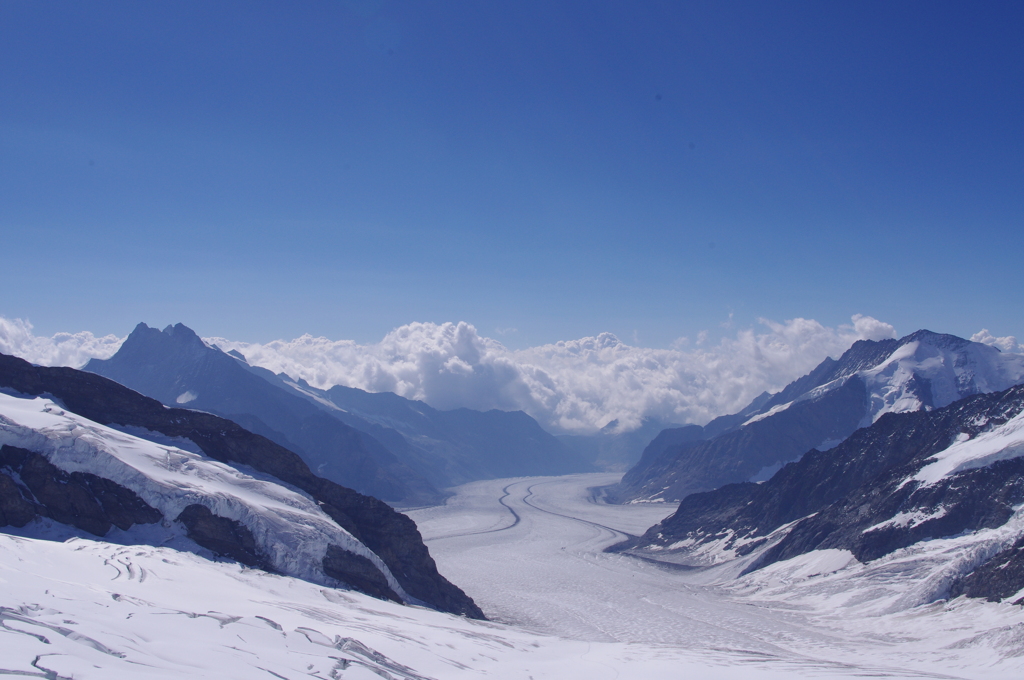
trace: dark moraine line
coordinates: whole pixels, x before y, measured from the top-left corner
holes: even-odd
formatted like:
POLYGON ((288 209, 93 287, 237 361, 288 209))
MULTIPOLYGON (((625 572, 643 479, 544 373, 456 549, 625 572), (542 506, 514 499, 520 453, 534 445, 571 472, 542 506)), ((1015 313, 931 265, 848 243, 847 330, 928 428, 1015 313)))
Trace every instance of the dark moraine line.
POLYGON ((597 528, 603 529, 611 532, 616 535, 632 538, 636 538, 635 536, 626 532, 603 525, 598 523, 572 516, 544 509, 530 502, 529 499, 533 494, 533 488, 545 482, 539 482, 528 487, 527 494, 523 499, 524 503, 540 512, 564 518, 597 528))
POLYGON ((520 523, 521 517, 505 500, 510 494, 509 488, 518 482, 513 482, 502 488, 503 496, 499 498, 499 503, 508 509, 514 518, 512 523, 506 526, 497 528, 478 531, 451 534, 437 537, 429 540, 434 541, 460 537, 500 532, 511 529, 520 523))

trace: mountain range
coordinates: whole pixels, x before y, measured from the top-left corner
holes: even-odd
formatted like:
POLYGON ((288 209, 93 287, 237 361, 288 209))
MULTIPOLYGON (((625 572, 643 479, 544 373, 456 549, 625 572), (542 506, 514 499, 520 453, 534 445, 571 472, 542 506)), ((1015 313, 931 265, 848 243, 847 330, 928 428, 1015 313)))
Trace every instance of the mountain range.
MULTIPOLYGON (((435 410, 420 402, 342 387, 325 390, 249 365, 244 356, 208 346, 183 325, 159 331, 141 325, 114 359, 94 366, 164 396, 158 401, 93 372, 41 367, 0 354, 0 520, 10 591, 0 614, 5 656, 19 661, 0 670, 33 677, 102 677, 103 668, 193 664, 179 653, 167 654, 169 624, 193 650, 215 636, 217 656, 194 662, 209 668, 248 668, 246 677, 305 669, 324 676, 430 678, 378 650, 472 674, 483 659, 504 674, 501 650, 510 649, 509 631, 392 604, 419 605, 469 618, 484 618, 477 603, 439 573, 414 522, 387 504, 315 474, 307 460, 343 479, 347 474, 421 503, 442 498, 445 480, 511 476, 507 471, 551 464, 550 438, 526 414, 435 410), (379 606, 352 596, 346 589, 378 597, 379 606), (301 457, 282 443, 305 443, 301 457)), ((860 342, 776 394, 763 394, 742 411, 708 423, 662 429, 616 491, 632 502, 682 502, 665 520, 586 562, 604 576, 640 557, 691 579, 680 582, 642 563, 626 582, 652 578, 659 588, 671 582, 696 591, 688 606, 730 604, 745 634, 753 629, 741 610, 818 608, 840 618, 854 612, 890 627, 913 626, 915 640, 935 632, 923 620, 966 631, 934 646, 971 661, 997 649, 1000 659, 1017 659, 1022 645, 1017 613, 1024 599, 1024 357, 947 335, 921 331, 896 341, 860 342), (705 584, 742 601, 715 600, 705 584)), ((615 507, 591 503, 601 524, 580 518, 557 498, 534 495, 545 481, 523 480, 521 506, 510 502, 507 482, 491 483, 501 493, 462 520, 442 522, 440 538, 481 548, 478 537, 512 536, 548 517, 612 541, 615 507)), ((610 461, 659 426, 651 421, 642 433, 627 439, 610 427, 587 445, 610 461)), ((576 611, 579 571, 543 585, 568 589, 576 611)), ((570 551, 544 529, 541 550, 570 551)), ((538 642, 521 642, 532 662, 538 642)), ((701 620, 716 631, 719 612, 701 620)), ((500 552, 511 565, 523 555, 500 552)), ((631 644, 625 669, 637 661, 631 644)))
POLYGON ((857 341, 837 360, 827 358, 807 375, 795 381, 776 394, 762 394, 741 412, 717 418, 703 427, 692 425, 663 431, 644 451, 640 461, 623 476, 622 482, 608 491, 609 497, 620 502, 672 502, 731 483, 765 481, 787 463, 797 461, 810 449, 827 450, 841 443, 857 429, 871 425, 885 414, 940 408, 966 396, 1005 389, 1024 380, 1024 356, 1000 352, 996 347, 922 329, 899 340, 857 341))
POLYGON ((248 364, 243 355, 206 345, 193 331, 180 323, 160 330, 139 324, 109 360, 92 359, 83 370, 105 376, 167 405, 201 410, 221 415, 299 454, 318 475, 394 504, 409 506, 434 504, 444 499, 443 489, 473 480, 513 476, 550 475, 591 471, 593 466, 545 431, 526 413, 462 409, 439 411, 425 404, 389 393, 377 394, 340 386, 318 391, 307 383, 248 364))
POLYGON ((944 567, 922 601, 928 602, 964 594, 998 601, 1024 589, 1024 518, 1019 511, 1024 501, 1024 384, 998 392, 972 395, 940 409, 885 414, 829 451, 811 450, 798 461, 786 465, 767 482, 729 484, 712 491, 688 495, 673 514, 641 536, 617 545, 613 550, 679 564, 703 567, 735 560, 746 573, 814 551, 843 551, 859 562, 869 562, 901 552, 939 551, 930 557, 944 567))

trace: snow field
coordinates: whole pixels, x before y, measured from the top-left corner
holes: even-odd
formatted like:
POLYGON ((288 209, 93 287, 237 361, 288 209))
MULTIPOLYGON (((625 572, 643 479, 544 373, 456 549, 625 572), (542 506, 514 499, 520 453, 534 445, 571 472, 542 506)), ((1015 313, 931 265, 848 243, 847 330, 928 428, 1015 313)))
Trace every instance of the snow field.
MULTIPOLYGON (((747 650, 712 649, 700 650, 645 644, 604 643, 562 639, 497 624, 464 619, 421 608, 404 606, 227 563, 212 563, 193 554, 146 546, 122 546, 82 539, 59 542, 0 536, 0 674, 85 680, 200 678, 240 680, 307 677, 352 680, 457 680, 461 678, 596 680, 695 677, 719 680, 849 677, 855 668, 773 657, 747 650)), ((912 673, 897 673, 894 677, 927 677, 912 673)))

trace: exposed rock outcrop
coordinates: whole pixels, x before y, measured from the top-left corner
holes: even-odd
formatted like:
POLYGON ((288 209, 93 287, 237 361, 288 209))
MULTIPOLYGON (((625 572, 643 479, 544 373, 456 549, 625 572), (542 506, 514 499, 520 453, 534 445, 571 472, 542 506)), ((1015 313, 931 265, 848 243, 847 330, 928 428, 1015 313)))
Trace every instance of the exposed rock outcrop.
POLYGON ((858 341, 837 360, 826 358, 817 368, 774 395, 763 394, 740 413, 718 418, 704 427, 697 442, 692 431, 680 441, 667 446, 655 439, 638 462, 608 494, 612 500, 675 501, 731 483, 764 481, 782 467, 813 448, 824 450, 836 445, 860 427, 868 426, 885 414, 940 408, 968 395, 1003 390, 1024 380, 1024 356, 1002 353, 996 348, 949 335, 921 330, 898 340, 858 341))
POLYGON ((46 517, 102 537, 114 526, 126 531, 135 524, 148 524, 160 521, 163 516, 133 492, 109 480, 89 473, 77 472, 68 473, 54 466, 43 455, 17 447, 5 445, 0 448, 0 526, 22 527, 36 517, 46 517))
POLYGON ((270 570, 270 565, 264 556, 260 554, 256 542, 249 529, 237 521, 215 515, 205 506, 193 503, 185 508, 175 519, 186 527, 188 537, 201 546, 210 550, 216 554, 255 568, 270 570))
POLYGON ((390 587, 387 580, 375 566, 365 557, 357 555, 338 546, 330 545, 323 559, 323 569, 327 575, 349 584, 361 591, 379 598, 400 602, 400 598, 390 587))

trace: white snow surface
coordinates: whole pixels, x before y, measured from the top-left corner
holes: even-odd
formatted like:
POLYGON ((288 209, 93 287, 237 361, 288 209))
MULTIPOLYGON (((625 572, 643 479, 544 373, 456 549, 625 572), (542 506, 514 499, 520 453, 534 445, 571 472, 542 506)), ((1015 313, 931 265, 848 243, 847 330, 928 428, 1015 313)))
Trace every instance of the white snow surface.
POLYGON ((596 643, 658 644, 672 650, 738 650, 791 664, 791 677, 927 676, 990 679, 1024 677, 1024 610, 1018 606, 962 598, 943 600, 953 579, 1012 543, 1024 530, 1020 515, 1003 527, 962 537, 924 542, 863 565, 845 550, 816 551, 739 577, 741 571, 758 553, 705 568, 685 568, 601 551, 628 533, 637 534, 675 509, 668 505, 607 506, 593 503, 586 488, 615 482, 614 474, 478 482, 463 486, 445 506, 412 512, 441 571, 467 591, 491 618, 545 632, 596 643))
POLYGON ((224 563, 209 562, 192 554, 150 546, 123 546, 76 538, 63 543, 0 535, 0 676, 53 678, 61 680, 133 680, 196 678, 243 680, 316 678, 350 680, 453 680, 481 678, 508 680, 619 680, 662 678, 701 678, 711 680, 770 680, 875 676, 904 678, 943 677, 931 674, 820 661, 794 655, 765 653, 747 648, 681 646, 597 641, 545 635, 512 626, 468 620, 417 607, 409 607, 224 563))
POLYGON ((44 455, 54 466, 67 472, 88 472, 107 479, 133 491, 171 521, 188 506, 197 503, 208 508, 213 514, 240 522, 247 527, 270 564, 281 573, 323 584, 337 583, 323 573, 321 563, 330 543, 371 560, 385 575, 391 588, 402 598, 411 601, 380 558, 341 527, 335 524, 308 495, 251 471, 247 473, 198 453, 167 444, 167 438, 157 434, 154 442, 135 435, 143 433, 133 429, 133 434, 107 427, 67 411, 50 399, 18 397, 0 393, 0 443, 24 448, 44 455))
POLYGON ((913 479, 926 486, 934 484, 944 478, 966 470, 988 466, 998 461, 1024 456, 1024 411, 1003 424, 971 439, 963 432, 952 445, 930 458, 932 462, 920 469, 913 479))
POLYGON ((741 427, 763 420, 786 410, 795 403, 795 400, 784 404, 777 405, 765 412, 754 416, 742 423, 741 427))
POLYGON ((0 674, 84 680, 134 678, 340 678, 344 680, 493 678, 505 680, 649 680, 653 678, 704 678, 715 680, 861 677, 1011 679, 1024 674, 1024 614, 1020 607, 974 600, 935 601, 934 592, 948 577, 951 560, 977 559, 1012 537, 1019 525, 993 531, 988 546, 965 538, 929 542, 864 565, 838 549, 810 553, 737 579, 735 564, 687 571, 601 551, 626 533, 638 533, 673 510, 669 505, 610 506, 593 502, 587 488, 615 482, 617 475, 600 474, 478 482, 460 488, 447 505, 413 512, 443 572, 468 591, 496 622, 477 622, 417 607, 403 606, 161 547, 119 545, 76 538, 61 543, 0 535, 0 674))
POLYGON ((857 373, 867 384, 869 399, 869 409, 862 426, 870 425, 885 413, 921 410, 923 404, 911 389, 911 381, 915 374, 929 382, 933 408, 941 408, 973 393, 1000 391, 1024 381, 1024 355, 1001 352, 989 345, 974 343, 969 345, 960 353, 928 342, 914 341, 901 346, 884 362, 877 366, 857 373))
POLYGON ((186 404, 198 398, 197 394, 190 390, 183 393, 176 398, 176 403, 181 404, 186 404))

